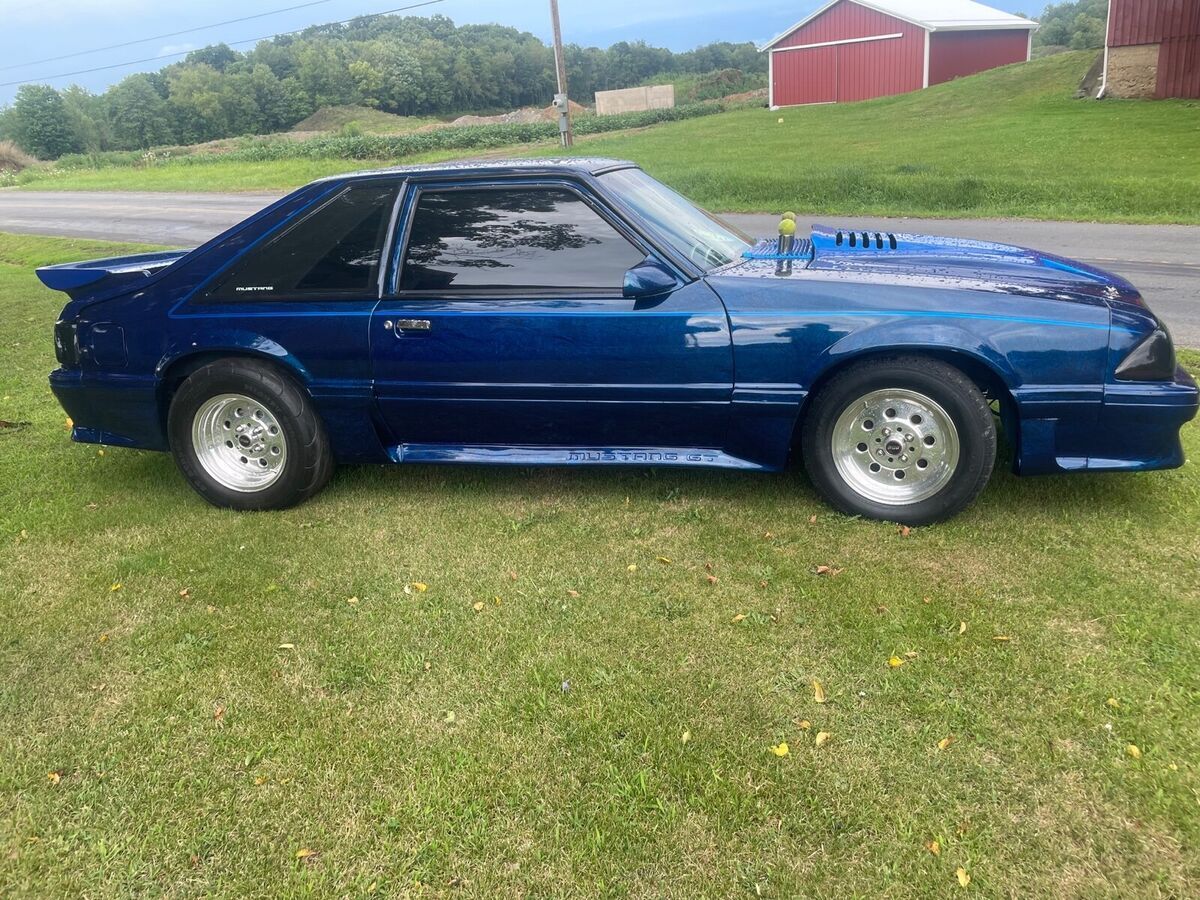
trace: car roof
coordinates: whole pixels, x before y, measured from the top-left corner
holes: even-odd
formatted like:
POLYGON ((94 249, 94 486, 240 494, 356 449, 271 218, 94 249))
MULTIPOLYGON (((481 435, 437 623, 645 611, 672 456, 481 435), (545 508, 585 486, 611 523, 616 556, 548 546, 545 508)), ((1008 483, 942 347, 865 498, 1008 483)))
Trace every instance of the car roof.
POLYGON ((612 170, 636 167, 635 163, 629 161, 599 157, 467 159, 436 163, 408 165, 350 172, 318 179, 314 183, 338 180, 348 180, 388 175, 461 174, 516 174, 534 172, 566 172, 574 174, 598 175, 612 170))

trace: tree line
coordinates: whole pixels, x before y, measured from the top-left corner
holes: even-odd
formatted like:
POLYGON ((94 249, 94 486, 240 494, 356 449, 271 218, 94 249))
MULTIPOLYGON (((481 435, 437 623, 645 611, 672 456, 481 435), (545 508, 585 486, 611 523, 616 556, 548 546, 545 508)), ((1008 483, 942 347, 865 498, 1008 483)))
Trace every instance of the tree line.
POLYGON ((1039 18, 1040 28, 1034 33, 1034 47, 1068 48, 1075 50, 1097 49, 1103 47, 1105 41, 1108 7, 1108 0, 1075 0, 1048 5, 1039 18))
MULTIPOLYGON (((74 84, 61 91, 44 84, 22 85, 12 105, 0 111, 0 135, 40 158, 53 159, 67 153, 131 150, 286 130, 324 106, 359 105, 407 116, 489 111, 548 104, 555 90, 553 50, 531 33, 493 24, 456 26, 448 17, 375 16, 344 23, 314 26, 297 34, 275 37, 243 53, 221 44, 205 47, 156 72, 132 74, 98 95, 74 84)), ((568 45, 566 55, 572 99, 590 102, 596 91, 634 86, 652 79, 730 69, 765 73, 767 60, 751 43, 718 42, 679 54, 641 42, 620 42, 605 49, 568 45)))

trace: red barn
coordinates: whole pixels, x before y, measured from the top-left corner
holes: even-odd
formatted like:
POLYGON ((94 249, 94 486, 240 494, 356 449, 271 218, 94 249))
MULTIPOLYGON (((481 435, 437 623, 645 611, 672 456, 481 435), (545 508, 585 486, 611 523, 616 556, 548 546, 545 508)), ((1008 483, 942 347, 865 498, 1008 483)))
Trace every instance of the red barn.
POLYGON ((1196 0, 1110 0, 1105 57, 1104 85, 1100 94, 1121 97, 1200 98, 1200 2, 1196 0))
POLYGON ((1029 60, 1032 34, 1038 23, 967 0, 832 0, 761 48, 770 52, 770 107, 853 101, 908 92, 995 67, 1029 60))

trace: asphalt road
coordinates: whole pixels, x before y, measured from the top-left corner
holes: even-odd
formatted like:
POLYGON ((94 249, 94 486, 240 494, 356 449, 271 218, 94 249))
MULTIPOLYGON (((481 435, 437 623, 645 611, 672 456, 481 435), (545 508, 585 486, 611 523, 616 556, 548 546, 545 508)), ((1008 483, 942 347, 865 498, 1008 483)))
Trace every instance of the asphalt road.
MULTIPOLYGON (((1171 330, 1179 345, 1200 348, 1200 227, 1041 222, 1025 220, 937 220, 800 215, 800 222, 818 221, 852 228, 902 231, 990 240, 1033 247, 1090 263, 1125 276, 1136 285, 1171 330)), ((0 231, 136 241, 189 247, 204 241, 276 199, 278 194, 260 193, 34 192, 4 190, 0 192, 0 231)), ((753 235, 774 234, 778 219, 774 216, 730 214, 725 218, 753 235)))

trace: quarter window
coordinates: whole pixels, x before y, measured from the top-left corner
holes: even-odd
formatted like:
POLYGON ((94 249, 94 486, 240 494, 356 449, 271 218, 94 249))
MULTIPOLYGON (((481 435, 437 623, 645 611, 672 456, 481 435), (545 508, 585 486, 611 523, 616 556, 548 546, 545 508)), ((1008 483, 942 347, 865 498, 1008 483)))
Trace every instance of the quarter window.
POLYGON ((400 286, 402 290, 448 292, 494 290, 600 289, 620 292, 626 271, 643 260, 644 255, 573 191, 554 188, 422 191, 415 209, 400 286))
POLYGON ((351 298, 376 295, 384 242, 396 193, 395 185, 363 183, 352 185, 260 247, 249 250, 217 283, 207 294, 213 299, 246 301, 301 297, 312 298, 330 296, 351 298))

